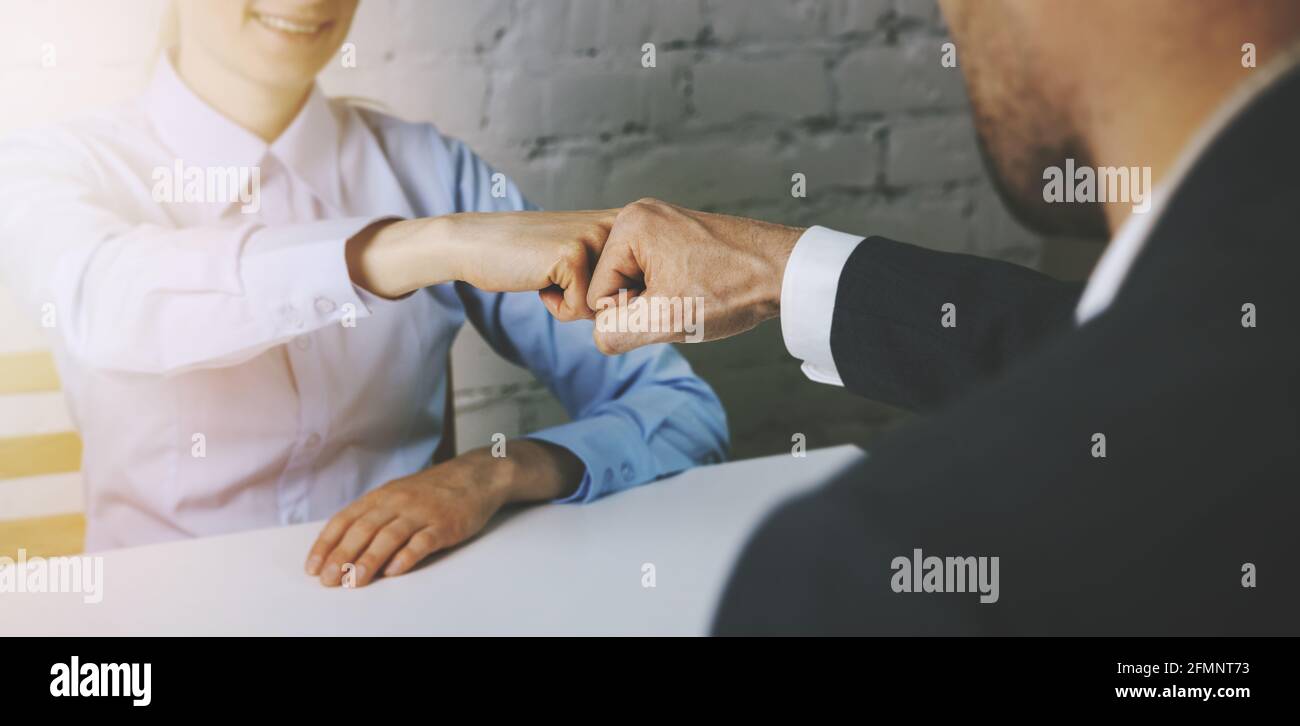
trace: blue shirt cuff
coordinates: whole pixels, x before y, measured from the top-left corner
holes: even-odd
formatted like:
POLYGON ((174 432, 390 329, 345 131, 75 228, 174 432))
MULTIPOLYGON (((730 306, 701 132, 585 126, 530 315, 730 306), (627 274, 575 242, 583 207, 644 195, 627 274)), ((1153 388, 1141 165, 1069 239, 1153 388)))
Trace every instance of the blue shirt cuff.
POLYGON ((648 446, 630 446, 629 442, 644 442, 644 435, 636 424, 618 415, 606 414, 589 417, 530 433, 524 437, 551 443, 569 450, 585 465, 585 472, 577 489, 568 496, 554 501, 561 503, 579 502, 586 503, 620 490, 631 488, 658 478, 659 474, 648 446))

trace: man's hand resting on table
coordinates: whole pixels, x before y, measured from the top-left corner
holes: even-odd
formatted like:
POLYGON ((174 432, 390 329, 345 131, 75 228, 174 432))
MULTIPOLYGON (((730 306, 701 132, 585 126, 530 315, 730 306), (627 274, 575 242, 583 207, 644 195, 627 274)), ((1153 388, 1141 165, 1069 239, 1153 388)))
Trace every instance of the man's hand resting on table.
POLYGON ((501 507, 511 503, 543 501, 566 496, 576 488, 583 474, 583 464, 568 450, 549 443, 523 439, 509 442, 509 457, 494 458, 488 448, 474 450, 415 474, 391 482, 360 497, 328 521, 308 555, 306 571, 330 588, 344 583, 345 565, 353 565, 351 584, 357 587, 368 585, 380 572, 387 576, 405 574, 431 554, 455 546, 475 536, 501 507))
POLYGON ((625 206, 618 214, 592 274, 586 305, 596 313, 595 343, 606 354, 622 353, 650 343, 679 342, 686 338, 685 330, 661 330, 650 332, 617 329, 619 291, 627 290, 629 320, 635 306, 660 305, 669 301, 702 299, 703 340, 725 338, 748 330, 779 313, 781 288, 786 262, 804 230, 745 218, 693 211, 648 198, 625 206))

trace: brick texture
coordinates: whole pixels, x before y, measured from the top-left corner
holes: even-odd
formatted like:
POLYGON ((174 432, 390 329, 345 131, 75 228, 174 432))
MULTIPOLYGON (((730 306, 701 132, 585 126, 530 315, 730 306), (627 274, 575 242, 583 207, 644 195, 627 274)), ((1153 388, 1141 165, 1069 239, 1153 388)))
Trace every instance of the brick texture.
MULTIPOLYGON (((613 207, 646 195, 709 210, 755 215, 791 224, 822 224, 864 234, 883 234, 941 249, 993 256, 1033 266, 1041 259, 1041 241, 1012 222, 992 192, 980 163, 960 72, 938 62, 947 36, 932 0, 521 0, 511 3, 365 1, 361 14, 401 19, 403 48, 365 16, 354 34, 357 43, 395 46, 370 49, 369 57, 387 58, 379 67, 331 71, 327 80, 339 89, 376 87, 363 74, 427 81, 423 89, 382 83, 383 99, 401 113, 437 122, 515 178, 530 197, 548 208, 613 207), (791 197, 791 176, 798 171, 807 177, 807 198, 791 197), (642 68, 643 44, 655 43, 655 68, 642 68), (428 31, 427 48, 409 40, 428 31)), ((733 433, 733 456, 744 457, 788 450, 794 433, 804 433, 811 447, 851 441, 867 445, 875 434, 898 421, 899 412, 805 380, 783 348, 778 324, 769 324, 741 339, 681 349, 725 400, 733 433)), ((563 419, 563 412, 527 374, 500 363, 470 334, 456 348, 455 366, 476 369, 474 385, 458 377, 462 448, 483 445, 496 430, 510 435, 563 419)))

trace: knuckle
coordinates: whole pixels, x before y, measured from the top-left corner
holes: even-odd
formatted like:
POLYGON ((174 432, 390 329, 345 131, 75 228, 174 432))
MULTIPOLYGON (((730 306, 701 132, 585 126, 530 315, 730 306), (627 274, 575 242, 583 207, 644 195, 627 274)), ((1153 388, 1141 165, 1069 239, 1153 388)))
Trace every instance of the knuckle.
POLYGON ((581 266, 585 267, 587 260, 587 254, 586 247, 581 240, 574 239, 562 241, 558 252, 560 259, 564 264, 575 268, 581 266))
POLYGON ((325 565, 325 571, 328 572, 331 568, 336 568, 340 570, 346 565, 352 562, 353 558, 349 553, 342 552, 336 549, 327 559, 325 565))
POLYGON ((654 211, 664 206, 666 204, 659 199, 652 197, 643 197, 632 203, 634 207, 640 208, 643 211, 654 211))
POLYGON ((390 529, 384 529, 379 532, 372 541, 369 551, 372 552, 378 550, 390 551, 402 543, 402 539, 397 533, 390 529))
POLYGON ((458 518, 448 517, 444 522, 441 528, 444 535, 444 540, 450 544, 461 542, 464 538, 463 531, 463 524, 458 518))
POLYGON ((367 552, 357 559, 356 564, 358 570, 358 574, 364 577, 368 577, 377 571, 381 562, 380 558, 374 554, 367 552))
POLYGON ((456 513, 447 517, 446 532, 447 540, 451 543, 459 543, 471 537, 475 532, 475 527, 473 527, 470 517, 464 513, 456 513))
POLYGON ((339 552, 337 551, 328 558, 322 571, 323 576, 327 576, 331 579, 336 579, 344 576, 347 572, 349 567, 354 565, 357 557, 352 553, 339 552))
POLYGON ((363 519, 355 523, 350 529, 350 533, 354 539, 358 539, 363 538, 368 539, 374 536, 378 529, 378 525, 371 521, 363 519))
POLYGON ((348 528, 350 520, 346 519, 341 516, 336 516, 327 523, 320 535, 320 539, 323 544, 327 542, 334 542, 341 538, 348 528))
POLYGON ((419 554, 423 555, 433 551, 438 546, 438 539, 431 531, 426 529, 419 532, 410 539, 409 546, 419 554))
POLYGON ((319 534, 312 548, 313 553, 318 554, 324 554, 338 542, 342 535, 344 530, 340 527, 335 527, 331 525, 327 525, 319 534))
POLYGON ((616 224, 624 225, 630 223, 634 225, 642 223, 647 217, 654 213, 661 203, 655 199, 647 197, 630 203, 624 206, 617 216, 616 224))
POLYGON ((394 491, 386 494, 381 503, 386 507, 395 508, 393 509, 402 510, 414 503, 414 497, 409 491, 394 491))
POLYGON ((592 222, 587 229, 583 237, 583 241, 585 244, 598 247, 604 244, 607 239, 612 227, 612 219, 605 219, 592 222))
POLYGON ((362 532, 354 529, 349 532, 335 548, 332 557, 349 559, 354 557, 364 550, 366 545, 369 540, 371 535, 362 532))

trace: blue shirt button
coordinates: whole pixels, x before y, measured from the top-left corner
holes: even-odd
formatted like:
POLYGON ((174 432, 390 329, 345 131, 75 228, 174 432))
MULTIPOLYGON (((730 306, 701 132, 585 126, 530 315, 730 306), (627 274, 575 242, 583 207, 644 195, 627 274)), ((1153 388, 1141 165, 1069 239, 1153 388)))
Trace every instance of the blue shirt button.
POLYGON ((627 462, 623 462, 621 469, 621 472, 624 480, 628 482, 632 481, 634 474, 634 470, 631 464, 627 462))

